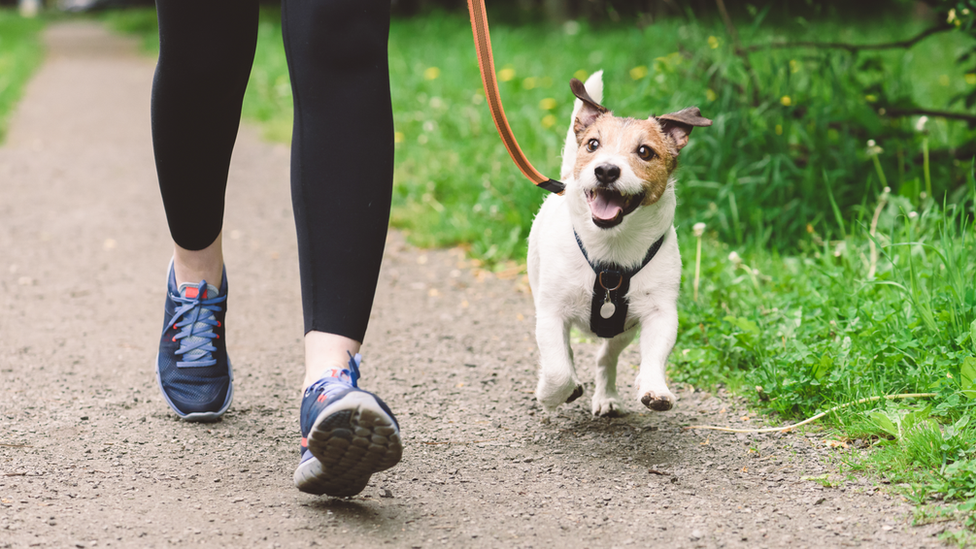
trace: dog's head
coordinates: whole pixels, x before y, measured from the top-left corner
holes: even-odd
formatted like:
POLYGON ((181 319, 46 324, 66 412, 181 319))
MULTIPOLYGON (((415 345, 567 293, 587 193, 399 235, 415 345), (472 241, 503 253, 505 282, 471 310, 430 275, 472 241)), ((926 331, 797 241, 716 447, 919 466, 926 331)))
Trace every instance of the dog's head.
POLYGON ((694 126, 710 126, 712 121, 703 117, 696 106, 673 113, 649 118, 645 120, 617 117, 591 98, 582 82, 574 78, 571 82, 572 92, 583 102, 572 124, 578 148, 572 174, 588 204, 593 223, 602 228, 610 228, 619 225, 627 215, 641 207, 657 203, 667 188, 669 177, 677 166, 678 154, 687 143, 694 126))

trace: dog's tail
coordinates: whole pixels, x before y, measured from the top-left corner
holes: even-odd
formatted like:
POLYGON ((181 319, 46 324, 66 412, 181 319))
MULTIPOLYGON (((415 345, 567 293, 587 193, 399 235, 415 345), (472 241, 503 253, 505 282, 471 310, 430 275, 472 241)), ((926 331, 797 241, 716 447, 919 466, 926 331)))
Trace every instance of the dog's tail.
MULTIPOLYGON (((560 174, 560 178, 563 182, 569 179, 576 159, 576 153, 578 146, 575 133, 573 130, 575 120, 582 106, 582 101, 576 98, 568 130, 567 136, 562 154, 562 164, 560 174)), ((602 77, 603 71, 601 70, 596 72, 587 79, 585 83, 586 91, 595 102, 602 103, 603 97, 603 82, 602 77)))

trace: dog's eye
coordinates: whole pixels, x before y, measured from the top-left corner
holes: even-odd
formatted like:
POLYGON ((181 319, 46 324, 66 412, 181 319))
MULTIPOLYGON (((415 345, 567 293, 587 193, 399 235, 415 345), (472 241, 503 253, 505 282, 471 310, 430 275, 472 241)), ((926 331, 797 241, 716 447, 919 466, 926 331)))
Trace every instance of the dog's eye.
POLYGON ((595 139, 590 139, 586 144, 586 150, 589 152, 593 152, 598 148, 600 144, 598 140, 594 138, 595 139))
POLYGON ((638 156, 643 160, 647 161, 654 157, 655 153, 651 148, 645 145, 641 145, 637 151, 638 156))

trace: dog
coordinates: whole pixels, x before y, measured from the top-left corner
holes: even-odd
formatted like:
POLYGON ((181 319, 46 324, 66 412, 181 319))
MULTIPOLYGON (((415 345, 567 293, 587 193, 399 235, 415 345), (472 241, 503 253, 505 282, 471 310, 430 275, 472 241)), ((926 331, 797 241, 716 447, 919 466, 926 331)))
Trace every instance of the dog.
POLYGON ((619 118, 602 105, 603 86, 601 70, 583 83, 574 78, 570 84, 576 99, 563 154, 561 180, 567 184, 563 195, 550 195, 543 203, 530 229, 527 268, 536 311, 536 334, 540 357, 540 374, 535 396, 547 412, 582 396, 584 390, 576 371, 569 337, 572 325, 601 338, 591 413, 600 416, 621 416, 625 411, 616 387, 616 368, 620 353, 633 340, 639 325, 641 363, 636 382, 638 400, 653 411, 671 410, 677 398, 668 388, 665 375, 666 362, 677 338, 677 302, 681 277, 681 261, 674 223, 676 203, 674 173, 680 151, 687 145, 692 128, 712 125, 696 107, 646 119, 619 118))

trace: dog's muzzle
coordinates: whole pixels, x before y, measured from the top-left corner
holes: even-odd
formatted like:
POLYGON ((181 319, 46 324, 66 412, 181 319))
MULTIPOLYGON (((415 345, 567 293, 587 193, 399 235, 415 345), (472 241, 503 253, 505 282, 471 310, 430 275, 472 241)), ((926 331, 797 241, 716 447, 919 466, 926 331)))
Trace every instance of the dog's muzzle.
POLYGON ((600 228, 610 228, 620 224, 625 216, 634 211, 644 199, 644 193, 625 195, 615 189, 613 184, 619 179, 620 173, 619 167, 609 164, 604 164, 594 168, 594 174, 600 185, 585 192, 587 201, 590 209, 593 222, 600 228))

